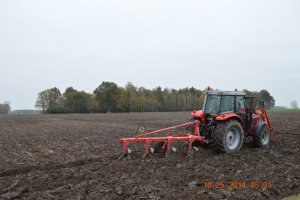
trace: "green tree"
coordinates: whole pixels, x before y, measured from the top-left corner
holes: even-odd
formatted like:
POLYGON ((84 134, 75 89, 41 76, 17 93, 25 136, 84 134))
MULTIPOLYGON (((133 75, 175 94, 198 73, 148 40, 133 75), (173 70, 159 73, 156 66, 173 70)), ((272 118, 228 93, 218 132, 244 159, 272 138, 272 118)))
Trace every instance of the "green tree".
POLYGON ((0 103, 0 114, 9 114, 7 113, 11 110, 10 103, 9 102, 3 102, 5 103, 0 103))
POLYGON ((145 112, 145 111, 147 108, 147 104, 146 100, 147 102, 146 93, 146 88, 142 87, 139 87, 137 92, 138 94, 136 100, 136 108, 138 112, 145 112))
POLYGON ((127 98, 130 96, 128 91, 124 88, 121 88, 120 86, 119 91, 117 105, 116 105, 118 113, 119 112, 129 112, 130 110, 130 98, 127 98))
POLYGON ((153 94, 159 103, 158 106, 158 111, 163 111, 163 107, 164 101, 162 89, 159 85, 159 87, 156 87, 153 91, 152 90, 153 94))
POLYGON ((62 96, 60 90, 58 88, 54 87, 55 88, 48 89, 47 92, 49 107, 49 108, 54 107, 55 107, 59 106, 61 99, 60 99, 62 96))
POLYGON ((116 110, 120 91, 119 87, 114 83, 112 82, 102 82, 102 84, 97 87, 94 91, 95 98, 97 102, 99 102, 107 112, 111 112, 111 110, 116 110))
POLYGON ((67 88, 63 95, 64 96, 65 102, 64 106, 67 112, 78 113, 83 113, 90 112, 92 101, 92 95, 89 94, 83 91, 78 91, 73 88, 74 87, 70 87, 68 88, 67 88))
POLYGON ((255 92, 253 92, 246 89, 243 90, 243 91, 246 95, 247 96, 254 96, 254 93, 257 93, 255 92))
POLYGON ((263 101, 264 99, 265 105, 266 108, 270 108, 274 107, 275 103, 275 101, 273 97, 274 96, 271 96, 269 92, 266 90, 262 90, 259 92, 261 95, 263 101))
POLYGON ((43 109, 43 111, 44 113, 46 109, 48 113, 61 113, 65 112, 64 107, 64 100, 58 88, 54 87, 55 88, 48 89, 41 92, 38 95, 35 106, 43 109))
MULTIPOLYGON (((163 111, 169 111, 170 113, 172 105, 170 104, 172 103, 171 100, 171 95, 172 95, 169 89, 167 88, 166 87, 163 91, 163 111)), ((158 103, 159 103, 159 102, 157 99, 158 103)))
POLYGON ((135 104, 137 93, 137 88, 132 84, 134 83, 128 82, 125 87, 126 92, 127 94, 129 105, 129 111, 132 112, 134 110, 135 104))

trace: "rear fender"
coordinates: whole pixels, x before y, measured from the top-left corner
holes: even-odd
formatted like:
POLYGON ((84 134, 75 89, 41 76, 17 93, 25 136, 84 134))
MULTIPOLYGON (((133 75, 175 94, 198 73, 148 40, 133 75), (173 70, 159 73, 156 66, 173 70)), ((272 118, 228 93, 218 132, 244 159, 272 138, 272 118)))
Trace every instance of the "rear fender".
POLYGON ((230 119, 234 119, 240 122, 243 128, 244 126, 244 125, 243 121, 240 116, 239 116, 235 113, 225 113, 227 114, 223 113, 225 114, 221 114, 218 116, 216 118, 217 121, 225 121, 230 119))

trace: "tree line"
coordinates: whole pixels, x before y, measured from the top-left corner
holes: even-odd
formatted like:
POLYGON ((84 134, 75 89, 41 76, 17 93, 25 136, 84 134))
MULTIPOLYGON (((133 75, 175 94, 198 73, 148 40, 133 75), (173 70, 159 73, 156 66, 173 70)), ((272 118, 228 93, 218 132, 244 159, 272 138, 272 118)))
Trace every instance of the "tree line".
MULTIPOLYGON (((55 87, 39 92, 38 95, 35 106, 43 111, 43 113, 79 113, 102 112, 163 112, 186 111, 190 111, 196 109, 201 109, 204 101, 204 95, 203 91, 193 87, 189 88, 175 89, 157 87, 153 89, 148 89, 144 87, 138 87, 129 82, 125 87, 121 87, 113 82, 102 82, 91 94, 84 91, 79 91, 71 87, 67 88, 63 93, 56 87, 55 87)), ((259 91, 259 94, 269 100, 271 107, 275 103, 274 98, 265 90, 259 91)), ((249 90, 243 90, 246 92, 251 93, 249 90)))

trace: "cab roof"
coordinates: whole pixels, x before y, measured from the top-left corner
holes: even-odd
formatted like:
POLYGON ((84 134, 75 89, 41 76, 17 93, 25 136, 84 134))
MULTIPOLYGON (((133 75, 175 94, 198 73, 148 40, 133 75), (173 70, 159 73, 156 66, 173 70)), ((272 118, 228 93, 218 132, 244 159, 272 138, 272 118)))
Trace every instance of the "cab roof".
POLYGON ((242 91, 230 91, 214 90, 207 90, 206 89, 205 94, 219 95, 223 95, 236 96, 245 96, 246 94, 242 91))

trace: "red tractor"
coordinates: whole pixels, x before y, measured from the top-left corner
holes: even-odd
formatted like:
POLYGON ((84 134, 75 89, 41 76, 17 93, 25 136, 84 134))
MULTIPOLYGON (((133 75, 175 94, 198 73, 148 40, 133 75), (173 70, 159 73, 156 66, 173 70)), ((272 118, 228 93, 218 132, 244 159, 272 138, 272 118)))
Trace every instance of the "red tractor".
POLYGON ((192 114, 194 120, 198 120, 200 124, 199 129, 200 135, 205 137, 205 143, 214 143, 221 152, 232 153, 237 152, 242 146, 244 139, 251 137, 255 147, 263 147, 268 145, 270 141, 270 133, 272 133, 272 128, 266 111, 264 107, 264 103, 261 99, 258 103, 258 99, 254 97, 246 97, 244 92, 236 91, 222 91, 208 90, 206 93, 203 110, 197 111, 193 111, 192 114))
POLYGON ((179 125, 155 131, 140 134, 132 138, 121 138, 120 141, 123 145, 124 156, 128 153, 127 148, 127 144, 135 142, 144 142, 146 149, 146 156, 149 152, 149 149, 152 149, 151 144, 156 143, 155 147, 151 152, 165 152, 168 156, 171 152, 171 146, 174 141, 188 141, 189 153, 192 149, 192 146, 201 143, 209 144, 210 143, 214 143, 220 151, 227 153, 235 153, 242 147, 243 141, 251 137, 255 147, 263 147, 268 145, 270 141, 270 135, 272 132, 272 128, 266 111, 264 107, 264 102, 255 97, 246 97, 245 92, 235 91, 226 91, 212 90, 208 89, 205 94, 203 110, 191 112, 192 121, 179 125), (177 135, 170 134, 170 131, 176 129, 186 127, 187 132, 177 135), (166 136, 160 137, 153 137, 154 134, 166 132, 166 136))

